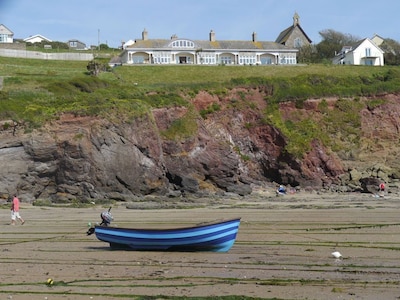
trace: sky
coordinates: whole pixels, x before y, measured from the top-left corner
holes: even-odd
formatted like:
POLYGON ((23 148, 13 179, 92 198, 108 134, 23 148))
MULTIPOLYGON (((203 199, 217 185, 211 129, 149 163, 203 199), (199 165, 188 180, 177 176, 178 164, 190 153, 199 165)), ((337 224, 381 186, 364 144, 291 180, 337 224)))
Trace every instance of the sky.
POLYGON ((88 45, 106 44, 111 47, 119 47, 123 41, 140 39, 143 29, 147 30, 149 39, 169 39, 172 35, 193 40, 208 40, 210 31, 214 30, 217 40, 250 40, 254 31, 259 41, 275 41, 280 32, 293 24, 293 15, 297 12, 300 17, 300 25, 315 45, 321 41, 320 31, 330 29, 361 38, 372 38, 374 34, 400 41, 400 0, 382 0, 378 1, 362 0, 358 1, 346 0, 189 0, 154 0, 150 1, 136 0, 0 0, 0 22, 14 33, 14 38, 21 39, 38 34, 42 35, 51 40, 65 42, 71 39, 77 39, 88 45))

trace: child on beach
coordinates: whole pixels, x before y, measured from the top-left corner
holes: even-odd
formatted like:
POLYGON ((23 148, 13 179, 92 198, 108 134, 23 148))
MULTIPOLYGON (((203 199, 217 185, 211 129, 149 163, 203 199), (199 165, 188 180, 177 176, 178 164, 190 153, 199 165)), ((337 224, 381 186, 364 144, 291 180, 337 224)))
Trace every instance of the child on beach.
POLYGON ((19 210, 20 206, 20 202, 17 196, 18 195, 14 195, 12 202, 11 209, 11 225, 15 225, 16 223, 16 219, 17 219, 21 222, 22 226, 25 222, 24 220, 20 215, 19 210))

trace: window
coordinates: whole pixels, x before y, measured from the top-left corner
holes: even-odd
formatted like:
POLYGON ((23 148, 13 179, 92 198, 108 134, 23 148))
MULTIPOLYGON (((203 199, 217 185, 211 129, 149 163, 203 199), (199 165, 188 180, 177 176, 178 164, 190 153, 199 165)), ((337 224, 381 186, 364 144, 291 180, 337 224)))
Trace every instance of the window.
POLYGON ((242 65, 251 65, 256 64, 256 56, 253 54, 240 54, 239 57, 239 64, 242 65))
POLYGON ((374 63, 373 59, 366 59, 365 61, 365 65, 369 65, 370 66, 374 65, 374 63))
POLYGON ((370 57, 371 55, 371 48, 365 48, 365 53, 366 57, 370 57))
POLYGON ((134 64, 143 64, 144 62, 144 57, 142 56, 133 56, 132 59, 134 64))
POLYGON ((230 64, 234 63, 232 61, 232 57, 230 56, 221 56, 220 58, 221 64, 230 64))
POLYGON ((7 35, 5 34, 0 34, 0 42, 6 42, 7 40, 7 35))
POLYGON ((170 64, 171 60, 171 56, 170 53, 166 52, 155 52, 153 55, 153 59, 155 64, 170 64))
POLYGON ((216 64, 216 57, 214 53, 205 53, 203 52, 199 57, 200 63, 203 64, 216 64))
POLYGON ((214 64, 215 62, 215 56, 211 55, 206 55, 204 58, 204 63, 207 64, 214 64))
POLYGON ((171 42, 169 46, 173 48, 194 48, 195 46, 193 42, 188 40, 177 40, 175 41, 171 42))
POLYGON ((301 48, 303 46, 303 42, 302 39, 298 38, 295 38, 294 43, 294 47, 297 48, 301 48))
POLYGON ((69 43, 70 47, 77 47, 77 42, 75 41, 70 41, 69 43))
POLYGON ((272 64, 272 58, 270 57, 261 57, 261 64, 264 65, 268 65, 272 64))
POLYGON ((280 64, 294 64, 298 63, 296 61, 296 56, 293 54, 288 54, 288 55, 280 57, 280 64))

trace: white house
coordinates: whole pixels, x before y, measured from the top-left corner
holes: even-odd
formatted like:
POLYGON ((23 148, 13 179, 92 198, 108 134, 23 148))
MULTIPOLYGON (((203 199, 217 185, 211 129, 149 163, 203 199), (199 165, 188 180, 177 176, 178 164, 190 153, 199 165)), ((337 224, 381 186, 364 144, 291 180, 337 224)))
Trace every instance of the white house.
POLYGON ((6 25, 0 24, 0 43, 13 43, 13 39, 14 33, 5 26, 6 25))
POLYGON ((269 65, 273 64, 278 65, 292 65, 297 63, 297 49, 274 42, 262 41, 257 41, 257 35, 254 31, 249 40, 217 40, 213 29, 209 35, 209 40, 193 40, 185 38, 178 38, 175 34, 169 39, 149 39, 147 31, 145 29, 142 33, 142 39, 136 40, 134 44, 126 47, 120 55, 122 64, 185 64, 208 65, 269 65))
POLYGON ((333 63, 336 64, 357 65, 384 66, 384 51, 377 46, 373 41, 368 38, 365 39, 360 41, 353 45, 343 47, 341 51, 333 58, 333 63))
POLYGON ((39 34, 35 34, 37 35, 34 35, 24 39, 23 41, 27 43, 41 43, 43 41, 47 42, 51 42, 53 41, 39 34))

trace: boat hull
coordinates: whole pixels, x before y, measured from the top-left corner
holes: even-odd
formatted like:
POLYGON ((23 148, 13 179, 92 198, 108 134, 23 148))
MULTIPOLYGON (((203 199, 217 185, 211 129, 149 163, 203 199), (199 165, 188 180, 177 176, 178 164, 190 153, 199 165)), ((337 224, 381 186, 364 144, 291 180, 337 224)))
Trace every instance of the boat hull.
POLYGON ((236 239, 240 223, 240 218, 229 220, 191 227, 168 229, 136 229, 100 226, 95 226, 95 233, 97 238, 102 241, 109 243, 112 248, 125 248, 134 250, 173 251, 202 251, 225 252, 229 251, 236 239))

